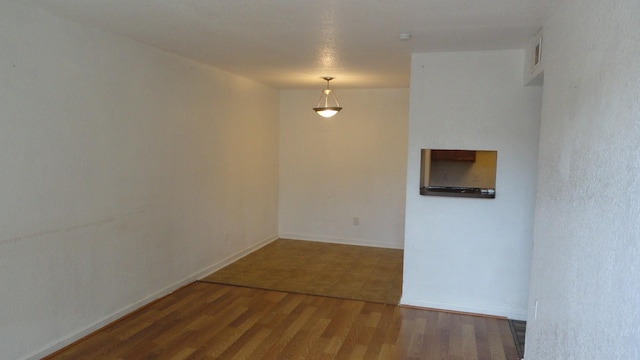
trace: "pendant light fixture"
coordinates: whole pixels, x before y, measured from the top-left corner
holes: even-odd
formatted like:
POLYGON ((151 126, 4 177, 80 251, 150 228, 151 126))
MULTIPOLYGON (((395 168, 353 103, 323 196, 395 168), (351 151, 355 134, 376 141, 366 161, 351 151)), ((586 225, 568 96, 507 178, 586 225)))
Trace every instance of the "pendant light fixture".
POLYGON ((319 115, 326 118, 330 118, 339 112, 342 108, 334 94, 332 94, 332 91, 329 87, 329 83, 334 77, 323 77, 323 79, 327 81, 327 88, 323 91, 318 103, 316 107, 312 109, 319 115), (333 97, 333 102, 330 102, 330 97, 333 97), (330 104, 334 104, 335 102, 335 106, 330 106, 330 104))

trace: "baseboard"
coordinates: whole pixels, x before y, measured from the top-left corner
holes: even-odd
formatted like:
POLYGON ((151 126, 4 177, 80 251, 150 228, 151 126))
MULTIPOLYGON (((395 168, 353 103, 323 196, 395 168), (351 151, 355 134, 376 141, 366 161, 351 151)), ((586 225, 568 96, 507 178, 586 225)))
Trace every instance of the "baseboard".
POLYGON ((466 313, 488 316, 502 317, 517 320, 526 320, 527 316, 527 312, 518 309, 497 307, 480 307, 440 302, 428 301, 417 299, 402 297, 400 301, 401 306, 419 307, 433 309, 466 313))
POLYGON ((291 233, 281 233, 280 238, 286 239, 299 240, 312 241, 330 243, 361 246, 377 247, 382 248, 403 249, 403 244, 391 243, 383 242, 372 240, 336 237, 325 236, 317 235, 299 234, 291 233))
POLYGON ((181 279, 146 297, 122 308, 92 323, 88 326, 71 335, 59 339, 52 342, 42 349, 23 358, 25 360, 35 360, 40 359, 57 351, 83 338, 130 313, 152 302, 170 294, 176 290, 190 283, 206 276, 261 248, 277 239, 277 236, 272 236, 257 243, 246 249, 237 252, 209 266, 181 279))
POLYGON ((278 239, 278 236, 272 236, 253 245, 248 248, 235 253, 222 260, 215 263, 216 264, 211 265, 192 275, 193 280, 199 280, 224 267, 255 251, 261 248, 278 239))

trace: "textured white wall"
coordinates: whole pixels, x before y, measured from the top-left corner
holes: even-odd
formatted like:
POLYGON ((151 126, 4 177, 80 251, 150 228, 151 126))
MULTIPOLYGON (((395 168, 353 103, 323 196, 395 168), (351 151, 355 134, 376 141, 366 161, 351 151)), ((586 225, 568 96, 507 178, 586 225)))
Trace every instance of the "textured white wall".
POLYGON ((522 81, 523 50, 507 51, 414 54, 412 60, 408 166, 407 176, 404 281, 402 303, 413 305, 504 316, 519 319, 526 318, 535 190, 537 150, 542 91, 540 87, 524 87, 522 81), (420 152, 421 148, 497 150, 496 199, 485 199, 419 196, 420 152))
POLYGON ((262 85, 224 73, 132 41, 67 22, 42 11, 11 1, 3 3, 0 17, 0 229, 0 359, 17 359, 47 352, 224 263, 229 258, 277 236, 278 92, 262 85))
POLYGON ((544 90, 540 145, 538 184, 536 203, 529 316, 525 356, 527 360, 550 359, 640 359, 640 51, 639 2, 635 0, 602 1, 577 0, 563 2, 545 25, 544 62, 544 90), (534 319, 534 305, 538 301, 537 319, 534 319))
POLYGON ((289 238, 399 248, 403 248, 404 205, 409 94, 409 89, 336 90, 336 94, 344 109, 333 118, 325 119, 318 116, 310 109, 317 103, 322 83, 317 91, 291 90, 281 92, 280 162, 280 194, 279 211, 280 236, 289 238), (354 217, 359 218, 359 225, 354 225, 354 217))

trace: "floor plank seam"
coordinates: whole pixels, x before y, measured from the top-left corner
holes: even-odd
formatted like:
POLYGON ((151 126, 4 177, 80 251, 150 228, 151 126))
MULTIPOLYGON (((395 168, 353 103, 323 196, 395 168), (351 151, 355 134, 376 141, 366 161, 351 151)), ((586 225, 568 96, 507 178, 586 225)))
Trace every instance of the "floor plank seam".
POLYGON ((369 300, 350 298, 329 295, 295 291, 274 289, 273 288, 242 285, 227 283, 202 279, 195 282, 207 284, 211 284, 229 286, 268 291, 273 291, 277 292, 294 294, 301 295, 312 296, 351 301, 357 301, 376 304, 395 306, 400 306, 400 304, 389 303, 385 302, 369 300))

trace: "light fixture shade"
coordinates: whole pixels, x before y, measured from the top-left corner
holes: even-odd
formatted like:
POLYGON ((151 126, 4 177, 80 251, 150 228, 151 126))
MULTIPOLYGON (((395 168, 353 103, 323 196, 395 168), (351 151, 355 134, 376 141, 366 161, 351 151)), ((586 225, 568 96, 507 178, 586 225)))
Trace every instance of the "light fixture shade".
POLYGON ((322 94, 318 102, 317 106, 312 109, 319 115, 326 118, 330 118, 339 112, 342 108, 339 103, 333 92, 329 87, 329 82, 334 78, 330 77, 323 77, 323 79, 327 81, 327 88, 323 90, 322 94))
POLYGON ((321 116, 327 118, 329 118, 333 116, 339 112, 342 108, 340 107, 317 107, 312 109, 317 112, 316 113, 321 116))

